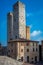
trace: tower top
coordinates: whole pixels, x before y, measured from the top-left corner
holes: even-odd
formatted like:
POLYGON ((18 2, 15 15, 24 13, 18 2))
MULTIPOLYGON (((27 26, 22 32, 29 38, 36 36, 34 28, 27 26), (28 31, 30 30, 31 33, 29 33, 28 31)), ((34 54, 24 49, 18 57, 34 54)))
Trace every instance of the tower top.
POLYGON ((20 4, 24 5, 24 3, 23 3, 19 0, 12 6, 16 6, 15 5, 20 3, 20 4))
POLYGON ((8 15, 13 15, 13 13, 12 12, 8 12, 9 13, 6 15, 10 16, 8 15))

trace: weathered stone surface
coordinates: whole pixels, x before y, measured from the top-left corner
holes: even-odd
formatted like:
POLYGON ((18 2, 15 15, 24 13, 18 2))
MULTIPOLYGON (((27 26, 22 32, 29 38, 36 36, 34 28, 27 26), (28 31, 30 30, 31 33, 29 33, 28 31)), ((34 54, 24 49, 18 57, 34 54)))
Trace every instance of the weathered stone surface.
POLYGON ((22 62, 20 62, 14 59, 4 56, 0 56, 0 65, 22 65, 22 62))

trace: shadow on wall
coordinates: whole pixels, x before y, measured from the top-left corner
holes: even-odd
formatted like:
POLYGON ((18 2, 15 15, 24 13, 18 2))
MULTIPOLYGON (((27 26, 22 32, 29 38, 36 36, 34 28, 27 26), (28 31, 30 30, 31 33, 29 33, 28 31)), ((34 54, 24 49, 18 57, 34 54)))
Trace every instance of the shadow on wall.
POLYGON ((41 62, 33 63, 23 63, 23 65, 43 65, 43 61, 39 61, 41 62))

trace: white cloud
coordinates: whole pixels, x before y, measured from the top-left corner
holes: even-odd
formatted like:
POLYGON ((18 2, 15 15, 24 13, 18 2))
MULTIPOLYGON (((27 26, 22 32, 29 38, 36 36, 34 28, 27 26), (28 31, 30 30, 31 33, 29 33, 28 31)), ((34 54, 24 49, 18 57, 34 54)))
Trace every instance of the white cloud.
POLYGON ((36 30, 32 32, 31 35, 33 37, 41 34, 42 33, 39 29, 39 31, 36 30))

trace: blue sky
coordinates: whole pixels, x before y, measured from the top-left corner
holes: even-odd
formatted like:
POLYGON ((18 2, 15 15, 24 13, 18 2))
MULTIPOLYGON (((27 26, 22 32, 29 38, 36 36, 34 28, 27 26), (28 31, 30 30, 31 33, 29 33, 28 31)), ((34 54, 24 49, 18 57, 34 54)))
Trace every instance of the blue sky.
MULTIPOLYGON (((26 7, 26 22, 27 26, 30 26, 30 38, 33 40, 42 40, 43 38, 43 0, 19 0, 24 3, 26 7)), ((13 4, 18 0, 0 0, 0 43, 1 41, 2 45, 6 45, 7 43, 7 13, 12 11, 13 9, 13 4)))

